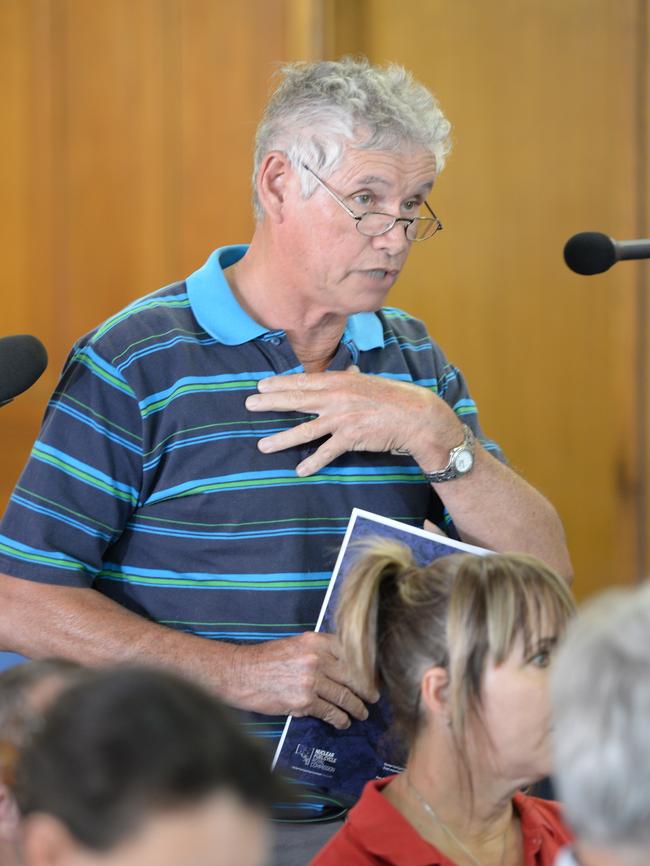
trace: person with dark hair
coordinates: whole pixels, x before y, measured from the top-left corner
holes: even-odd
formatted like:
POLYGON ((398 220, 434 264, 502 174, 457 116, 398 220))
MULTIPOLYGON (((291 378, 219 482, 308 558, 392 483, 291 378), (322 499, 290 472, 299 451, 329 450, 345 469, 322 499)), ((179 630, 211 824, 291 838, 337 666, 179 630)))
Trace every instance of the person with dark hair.
POLYGON ((23 850, 25 866, 229 866, 260 866, 265 861, 269 831, 266 815, 278 786, 261 751, 243 734, 221 703, 193 684, 167 672, 140 668, 122 668, 97 671, 90 680, 70 688, 47 710, 42 724, 17 759, 15 792, 23 823, 23 850))
POLYGON ((89 670, 71 660, 51 658, 20 664, 0 672, 0 865, 7 866, 20 863, 19 846, 19 816, 14 794, 14 768, 20 752, 37 726, 44 711, 63 689, 82 681, 92 674, 89 670))
POLYGON ((371 544, 348 575, 342 589, 337 612, 338 633, 347 659, 361 680, 383 690, 389 698, 398 732, 409 753, 404 774, 370 782, 339 832, 312 861, 311 866, 451 866, 549 866, 569 835, 561 820, 557 804, 522 794, 520 788, 550 773, 550 707, 546 691, 553 648, 575 610, 566 582, 540 561, 525 555, 507 554, 482 556, 455 554, 438 559, 426 567, 417 566, 406 548, 393 542, 377 541, 371 544))

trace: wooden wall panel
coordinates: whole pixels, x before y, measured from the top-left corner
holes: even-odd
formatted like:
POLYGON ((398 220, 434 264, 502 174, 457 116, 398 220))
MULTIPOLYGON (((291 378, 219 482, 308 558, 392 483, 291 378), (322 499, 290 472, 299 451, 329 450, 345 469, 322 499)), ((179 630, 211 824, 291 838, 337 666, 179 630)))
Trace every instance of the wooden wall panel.
POLYGON ((242 0, 237 4, 198 0, 4 0, 0 5, 0 48, 4 60, 0 72, 0 237, 3 253, 2 334, 30 332, 39 336, 48 348, 51 365, 40 383, 1 412, 0 511, 11 491, 36 434, 47 399, 73 340, 135 297, 188 274, 219 244, 246 240, 251 234, 250 179, 251 140, 276 63, 284 58, 289 0, 242 0))
MULTIPOLYGON (((56 330, 56 306, 51 276, 56 248, 57 224, 52 218, 57 182, 53 143, 53 107, 50 74, 51 52, 51 24, 49 0, 9 0, 0 4, 0 53, 4 60, 0 68, 0 244, 2 251, 2 281, 0 288, 2 311, 0 335, 30 332, 39 336, 52 354, 56 330)), ((46 401, 55 380, 54 373, 49 370, 30 391, 14 403, 2 408, 0 415, 0 510, 28 454, 37 431, 46 401)))
POLYGON ((173 181, 175 166, 161 167, 160 143, 164 141, 165 99, 165 72, 162 55, 163 7, 159 2, 118 0, 90 3, 81 0, 54 3, 56 17, 55 42, 59 102, 62 113, 58 132, 62 140, 61 157, 64 239, 62 276, 63 320, 68 344, 142 290, 154 287, 146 280, 154 276, 156 286, 172 269, 163 240, 168 217, 168 187, 173 181))
POLYGON ((180 263, 182 276, 201 264, 212 249, 223 244, 248 242, 254 226, 251 204, 251 173, 254 133, 267 97, 271 77, 282 61, 285 33, 289 17, 282 0, 245 0, 236 4, 215 3, 210 0, 193 0, 179 4, 179 46, 181 70, 179 97, 181 142, 181 168, 179 238, 180 263))
POLYGON ((455 148, 431 198, 445 225, 445 232, 413 252, 407 271, 393 293, 393 301, 422 316, 453 359, 466 372, 481 408, 485 428, 504 445, 515 467, 551 497, 564 518, 577 573, 577 591, 582 595, 607 584, 635 579, 639 538, 640 465, 636 445, 636 269, 643 266, 624 263, 601 277, 581 278, 568 271, 561 260, 564 241, 577 231, 595 228, 619 237, 635 237, 638 198, 636 148, 639 0, 548 0, 544 3, 504 0, 492 5, 469 1, 415 0, 404 10, 388 0, 367 0, 363 5, 362 49, 375 61, 395 60, 409 66, 438 96, 454 127, 455 148))
MULTIPOLYGON (((640 346, 640 366, 638 382, 639 401, 644 400, 645 413, 638 419, 637 432, 643 457, 644 495, 642 502, 642 519, 645 530, 644 566, 639 576, 650 579, 650 296, 650 261, 644 261, 639 266, 637 287, 638 299, 638 330, 640 346)), ((638 136, 637 159, 639 179, 638 185, 640 197, 638 209, 636 236, 650 238, 650 163, 648 159, 650 144, 650 3, 639 0, 639 89, 637 102, 638 122, 638 136)))

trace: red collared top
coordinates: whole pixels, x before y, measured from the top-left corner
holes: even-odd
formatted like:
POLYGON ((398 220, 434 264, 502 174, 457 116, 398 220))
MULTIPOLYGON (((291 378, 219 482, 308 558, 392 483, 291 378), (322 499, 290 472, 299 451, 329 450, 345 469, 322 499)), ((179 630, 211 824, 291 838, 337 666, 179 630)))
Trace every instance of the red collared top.
MULTIPOLYGON (((394 777, 369 782, 365 787, 361 799, 350 812, 344 825, 311 862, 309 866, 456 866, 444 854, 420 836, 412 826, 382 794, 382 790, 394 777)), ((524 866, 551 866, 559 849, 572 840, 570 832, 563 824, 559 804, 518 793, 513 799, 513 805, 520 818, 524 848, 524 866)))

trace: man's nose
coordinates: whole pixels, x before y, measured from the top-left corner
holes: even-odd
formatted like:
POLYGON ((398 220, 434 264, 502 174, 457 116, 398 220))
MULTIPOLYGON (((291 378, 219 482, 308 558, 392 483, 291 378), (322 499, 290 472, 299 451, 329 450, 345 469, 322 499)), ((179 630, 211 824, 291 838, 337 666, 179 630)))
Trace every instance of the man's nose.
POLYGON ((394 256, 404 253, 410 246, 410 242, 407 238, 405 232, 405 223, 400 222, 396 222, 394 226, 388 231, 383 234, 373 238, 375 249, 387 252, 389 255, 394 256))

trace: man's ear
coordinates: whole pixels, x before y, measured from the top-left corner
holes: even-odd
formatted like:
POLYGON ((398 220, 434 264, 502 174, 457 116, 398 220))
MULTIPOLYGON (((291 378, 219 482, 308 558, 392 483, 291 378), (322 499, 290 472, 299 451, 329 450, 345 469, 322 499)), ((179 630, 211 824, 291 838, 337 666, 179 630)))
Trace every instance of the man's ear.
POLYGON ((447 670, 439 666, 434 666, 426 669, 421 679, 421 700, 428 713, 435 718, 443 721, 446 725, 449 720, 449 705, 448 701, 449 679, 447 670))
POLYGON ((281 222, 288 189, 288 183, 293 174, 293 170, 287 156, 279 151, 270 151, 264 158, 260 166, 257 178, 257 193, 265 214, 265 218, 281 222))
POLYGON ((26 817, 22 823, 22 849, 25 862, 32 866, 70 866, 77 861, 74 856, 74 852, 80 847, 62 822, 52 815, 41 813, 34 813, 26 817))
POLYGON ((0 782, 0 841, 14 843, 18 835, 18 830, 20 822, 20 818, 17 806, 13 795, 10 789, 4 784, 0 782))

